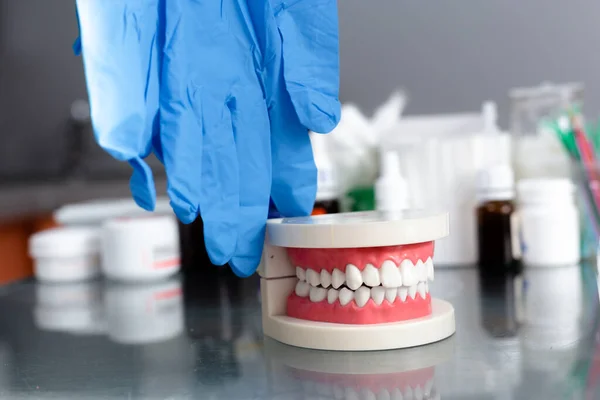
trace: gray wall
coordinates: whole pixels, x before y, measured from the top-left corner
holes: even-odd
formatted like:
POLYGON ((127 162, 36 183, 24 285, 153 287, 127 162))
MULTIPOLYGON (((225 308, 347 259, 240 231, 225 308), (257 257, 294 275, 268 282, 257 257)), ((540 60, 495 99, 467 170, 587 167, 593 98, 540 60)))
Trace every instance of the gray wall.
MULTIPOLYGON (((515 85, 535 85, 543 80, 562 81, 578 80, 585 83, 589 111, 594 114, 600 103, 600 54, 597 49, 600 42, 600 2, 589 0, 539 0, 535 1, 501 0, 486 1, 460 0, 431 2, 391 0, 339 0, 341 45, 341 96, 343 100, 356 102, 369 113, 397 87, 406 87, 411 97, 407 113, 427 113, 477 110, 484 99, 498 100, 504 123, 508 105, 507 90, 515 85)), ((0 177, 53 176, 60 172, 66 151, 65 129, 72 101, 86 96, 80 58, 72 56, 71 45, 77 33, 74 12, 74 0, 0 0, 0 177)), ((115 172, 126 171, 95 148, 90 157, 91 170, 115 172)), ((89 146, 94 146, 88 134, 89 146)))

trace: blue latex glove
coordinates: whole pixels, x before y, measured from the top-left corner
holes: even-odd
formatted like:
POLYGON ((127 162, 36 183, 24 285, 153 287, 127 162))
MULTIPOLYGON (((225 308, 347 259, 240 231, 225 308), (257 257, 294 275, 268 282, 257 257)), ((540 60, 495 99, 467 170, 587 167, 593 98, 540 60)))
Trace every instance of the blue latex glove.
POLYGON ((158 101, 159 91, 158 78, 162 45, 160 41, 161 23, 158 0, 114 0, 108 1, 76 0, 80 36, 74 46, 75 54, 82 54, 90 104, 91 118, 96 140, 101 147, 116 159, 129 162, 133 169, 130 186, 133 197, 139 206, 150 211, 155 207, 156 195, 152 171, 142 159, 149 155, 154 145, 157 158, 163 159, 158 139, 158 101))
MULTIPOLYGON (((128 127, 128 131, 139 133, 144 146, 143 155, 150 151, 150 141, 167 168, 170 198, 175 212, 184 223, 192 222, 200 211, 204 221, 207 252, 214 264, 229 262, 236 275, 247 276, 254 272, 260 260, 271 187, 271 161, 273 166, 273 200, 285 216, 308 215, 312 209, 316 191, 316 173, 307 128, 317 132, 327 132, 335 126, 339 118, 336 2, 331 0, 304 0, 287 6, 267 0, 249 2, 251 9, 247 10, 244 0, 225 0, 220 4, 174 0, 167 1, 161 96, 161 144, 156 139, 156 97, 160 56, 155 49, 161 47, 161 14, 144 0, 121 0, 99 13, 92 10, 93 1, 78 0, 86 7, 87 16, 95 15, 96 19, 83 19, 84 25, 102 31, 95 41, 84 41, 84 49, 93 46, 92 68, 85 67, 89 85, 107 79, 115 89, 99 95, 103 103, 122 99, 119 87, 131 97, 121 109, 122 115, 99 114, 95 116, 97 137, 111 137, 115 129, 98 129, 104 125, 128 127), (138 119, 142 112, 139 91, 145 82, 145 129, 130 129, 141 124, 117 124, 118 120, 138 119), (144 73, 136 72, 126 55, 140 61, 144 73), (139 12, 143 3, 147 12, 139 12)), ((131 188, 139 204, 148 192, 133 184, 138 174, 134 173, 131 188)), ((132 157, 129 163, 140 164, 138 158, 132 157)), ((144 181, 151 182, 149 168, 144 181)), ((104 146, 110 152, 115 150, 110 146, 104 146)))
POLYGON ((336 0, 297 0, 293 1, 267 0, 263 2, 251 2, 251 14, 257 28, 260 48, 263 52, 272 140, 273 176, 272 198, 279 212, 288 217, 309 215, 313 208, 317 189, 317 174, 307 128, 318 133, 329 133, 339 122, 341 107, 338 99, 339 85, 338 21, 336 0))
POLYGON ((244 0, 207 1, 167 0, 166 5, 166 26, 161 99, 161 137, 168 180, 168 190, 174 210, 181 221, 191 223, 200 213, 203 219, 206 249, 212 263, 219 265, 229 262, 236 275, 246 276, 254 272, 243 260, 252 256, 251 265, 258 264, 253 257, 257 249, 257 239, 264 241, 264 227, 267 218, 271 185, 271 157, 269 119, 264 98, 262 78, 259 73, 262 56, 256 47, 244 0))
POLYGON ((200 210, 204 221, 206 246, 212 262, 219 265, 228 262, 236 274, 243 277, 255 272, 261 257, 271 189, 273 200, 280 212, 287 216, 309 215, 314 204, 317 178, 308 131, 329 132, 339 121, 340 108, 338 94, 337 10, 335 0, 313 0, 295 3, 288 7, 264 1, 225 0, 219 3, 170 0, 167 4, 167 26, 163 85, 165 84, 161 102, 162 136, 171 197, 177 214, 185 222, 191 222, 200 210), (202 163, 196 156, 202 152, 202 163), (233 126, 233 140, 229 129, 233 126))

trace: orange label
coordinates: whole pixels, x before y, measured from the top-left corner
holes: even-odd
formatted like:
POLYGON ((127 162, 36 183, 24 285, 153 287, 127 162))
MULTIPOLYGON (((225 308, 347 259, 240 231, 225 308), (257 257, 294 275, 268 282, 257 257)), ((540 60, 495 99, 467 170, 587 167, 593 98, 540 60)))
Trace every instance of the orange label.
POLYGON ((312 215, 322 215, 327 214, 326 210, 324 208, 320 207, 313 209, 311 216, 312 215))

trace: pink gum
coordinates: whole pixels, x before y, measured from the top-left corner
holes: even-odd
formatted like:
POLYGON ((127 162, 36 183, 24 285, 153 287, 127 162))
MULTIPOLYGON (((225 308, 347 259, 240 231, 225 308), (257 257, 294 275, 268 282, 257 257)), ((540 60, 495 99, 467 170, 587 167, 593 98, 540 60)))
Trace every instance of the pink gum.
POLYGON ((428 292, 424 300, 419 294, 413 299, 409 297, 403 302, 398 299, 391 304, 385 299, 381 305, 376 305, 371 298, 364 307, 358 307, 354 301, 344 306, 337 301, 330 305, 326 300, 319 302, 311 302, 307 297, 300 297, 293 293, 287 299, 287 315, 294 318, 314 321, 347 324, 373 324, 403 321, 423 317, 431 314, 431 298, 428 292))
POLYGON ((355 265, 359 270, 363 270, 367 264, 372 264, 378 269, 384 261, 389 260, 393 261, 396 265, 400 265, 403 260, 408 259, 414 264, 419 260, 425 262, 429 257, 433 257, 434 249, 434 241, 406 245, 364 248, 320 249, 287 248, 288 256, 294 267, 298 266, 304 268, 309 268, 318 271, 324 269, 331 273, 335 268, 345 272, 346 265, 351 264, 355 265))

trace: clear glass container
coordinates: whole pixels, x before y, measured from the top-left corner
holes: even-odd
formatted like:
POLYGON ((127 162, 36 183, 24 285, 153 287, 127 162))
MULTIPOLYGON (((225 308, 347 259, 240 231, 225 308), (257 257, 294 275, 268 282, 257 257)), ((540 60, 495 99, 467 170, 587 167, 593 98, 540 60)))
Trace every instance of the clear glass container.
POLYGON ((558 84, 544 83, 539 86, 527 88, 515 88, 509 92, 511 113, 510 120, 510 130, 513 137, 513 161, 516 178, 565 177, 570 177, 570 164, 568 156, 554 132, 544 129, 543 120, 554 118, 567 107, 571 105, 583 106, 583 85, 579 83, 558 84))

